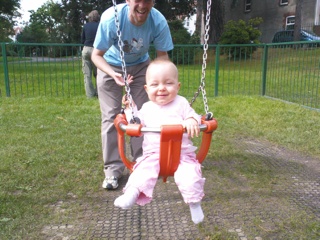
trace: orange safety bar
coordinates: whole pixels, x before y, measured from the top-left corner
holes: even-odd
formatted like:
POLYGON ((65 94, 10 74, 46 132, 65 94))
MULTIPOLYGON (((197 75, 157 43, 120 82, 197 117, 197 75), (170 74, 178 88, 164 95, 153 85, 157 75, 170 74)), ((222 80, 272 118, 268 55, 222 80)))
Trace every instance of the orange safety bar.
POLYGON ((201 124, 205 124, 207 127, 208 128, 204 131, 203 132, 201 145, 196 157, 200 164, 201 163, 204 161, 204 160, 209 150, 211 142, 213 132, 216 130, 218 125, 216 119, 206 120, 205 121, 205 116, 202 116, 201 123, 201 124))
MULTIPOLYGON (((160 154, 159 158, 160 166, 160 171, 159 176, 163 176, 163 180, 165 183, 168 176, 173 176, 178 167, 180 161, 181 145, 182 137, 184 130, 183 125, 176 124, 178 125, 165 125, 161 126, 160 147, 160 154)), ((114 121, 114 123, 118 133, 118 147, 120 156, 125 166, 132 172, 135 162, 131 162, 125 155, 125 149, 124 145, 125 141, 124 132, 120 127, 121 123, 122 124, 126 125, 126 131, 127 135, 132 136, 141 136, 142 124, 128 124, 126 119, 125 114, 118 114, 114 121)), ((205 124, 207 129, 203 131, 202 142, 199 150, 197 154, 197 158, 200 164, 203 162, 209 150, 211 142, 213 132, 217 129, 217 123, 216 119, 206 120, 204 115, 201 120, 201 124, 205 124)))
POLYGON ((118 134, 118 150, 121 158, 124 164, 131 172, 133 171, 133 167, 135 163, 136 162, 133 162, 128 159, 127 158, 125 154, 125 138, 124 134, 125 134, 120 127, 121 124, 127 125, 128 128, 132 127, 131 131, 127 129, 128 132, 132 134, 132 136, 139 136, 141 135, 141 131, 142 125, 140 124, 132 124, 128 125, 128 123, 126 119, 125 114, 118 114, 115 119, 114 122, 114 124, 117 130, 118 134))
POLYGON ((168 176, 173 176, 178 167, 180 160, 182 137, 184 130, 183 125, 161 125, 160 148, 160 155, 159 159, 160 163, 160 171, 159 176, 163 176, 163 180, 165 183, 168 176))

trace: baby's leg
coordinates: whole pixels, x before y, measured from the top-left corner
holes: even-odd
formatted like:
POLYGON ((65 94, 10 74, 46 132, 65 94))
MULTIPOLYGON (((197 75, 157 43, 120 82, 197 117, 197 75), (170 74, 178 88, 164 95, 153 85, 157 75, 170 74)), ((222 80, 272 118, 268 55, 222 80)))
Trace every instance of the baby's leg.
POLYGON ((189 204, 191 215, 192 221, 197 224, 203 221, 204 215, 201 206, 201 201, 204 195, 204 188, 205 178, 202 177, 201 169, 201 165, 199 164, 197 160, 194 160, 193 156, 195 155, 191 154, 186 156, 182 156, 180 162, 179 166, 174 176, 175 181, 185 202, 185 203, 189 204))
POLYGON ((138 198, 140 193, 138 189, 134 187, 129 187, 125 192, 124 194, 117 198, 116 199, 114 202, 114 205, 123 209, 128 209, 132 207, 135 203, 137 199, 138 198))
POLYGON ((190 210, 191 214, 192 220, 195 224, 197 224, 203 221, 204 219, 204 215, 201 207, 201 203, 199 202, 195 203, 189 203, 190 210))
POLYGON ((152 197, 153 190, 157 181, 159 172, 159 164, 158 155, 154 154, 151 156, 144 156, 138 159, 136 164, 135 164, 133 172, 132 172, 124 189, 124 194, 116 199, 114 203, 115 206, 125 209, 129 209, 136 203, 142 205, 149 203, 151 201, 152 197))

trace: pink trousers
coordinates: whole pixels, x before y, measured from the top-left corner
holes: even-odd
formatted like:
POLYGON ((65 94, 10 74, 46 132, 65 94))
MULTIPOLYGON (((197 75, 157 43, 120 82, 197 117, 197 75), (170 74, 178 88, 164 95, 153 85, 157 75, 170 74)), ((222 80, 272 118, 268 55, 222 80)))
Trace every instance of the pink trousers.
MULTIPOLYGON (((181 155, 180 162, 177 170, 174 175, 174 179, 181 194, 185 203, 200 202, 204 195, 204 188, 205 178, 202 178, 201 166, 196 159, 195 153, 189 153, 185 155, 181 155)), ((139 205, 144 205, 151 202, 154 188, 157 182, 160 169, 159 160, 159 153, 155 153, 146 156, 142 156, 138 158, 133 171, 129 177, 128 181, 123 191, 125 192, 129 187, 133 187, 137 188, 141 192, 136 202, 139 205)))

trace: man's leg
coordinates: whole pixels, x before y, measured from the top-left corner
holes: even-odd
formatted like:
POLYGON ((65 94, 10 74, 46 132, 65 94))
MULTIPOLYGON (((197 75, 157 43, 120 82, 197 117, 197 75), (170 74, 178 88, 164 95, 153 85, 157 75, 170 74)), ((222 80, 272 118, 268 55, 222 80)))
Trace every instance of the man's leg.
MULTIPOLYGON (((113 178, 109 181, 117 180, 122 174, 125 167, 119 155, 118 149, 117 134, 115 127, 113 122, 117 114, 119 114, 121 109, 121 103, 123 92, 122 87, 118 86, 113 79, 102 71, 98 70, 97 82, 98 86, 98 94, 100 105, 102 122, 101 123, 102 150, 103 154, 104 168, 105 178, 113 178)), ((104 180, 104 188, 112 189, 117 188, 117 182, 112 186, 107 187, 104 180)))
POLYGON ((84 82, 86 94, 87 97, 90 98, 96 96, 96 91, 94 85, 93 87, 92 78, 92 64, 91 57, 92 49, 94 48, 87 47, 85 46, 82 51, 82 68, 84 76, 84 82))
MULTIPOLYGON (((145 78, 146 70, 150 62, 150 60, 146 61, 146 62, 139 64, 135 66, 128 67, 128 73, 132 75, 134 77, 133 81, 130 85, 130 88, 133 100, 137 106, 138 109, 140 109, 144 103, 148 101, 148 97, 146 92, 144 88, 145 82, 146 84, 145 78)), ((141 137, 135 137, 131 138, 131 151, 133 159, 135 160, 140 156, 142 155, 142 146, 143 136, 141 137)))

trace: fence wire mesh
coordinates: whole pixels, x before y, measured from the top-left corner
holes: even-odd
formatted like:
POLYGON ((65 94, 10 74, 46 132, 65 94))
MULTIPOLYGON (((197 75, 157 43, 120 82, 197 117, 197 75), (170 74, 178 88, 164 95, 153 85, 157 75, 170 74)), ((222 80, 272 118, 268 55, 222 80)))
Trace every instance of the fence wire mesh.
MULTIPOLYGON (((320 68, 318 43, 301 43, 230 45, 209 45, 207 52, 205 87, 207 97, 212 97, 232 95, 261 95, 299 104, 316 109, 320 109, 320 68)), ((4 77, 0 84, 0 96, 16 97, 57 96, 68 96, 84 95, 84 88, 81 55, 81 44, 45 44, 1 43, 2 67, 0 69, 0 76, 4 77)), ((203 55, 203 47, 199 45, 175 45, 174 49, 169 52, 171 60, 176 64, 179 70, 179 79, 181 83, 180 94, 191 98, 200 86, 202 73, 203 55)), ((151 49, 149 53, 151 58, 155 58, 155 50, 151 49)))

